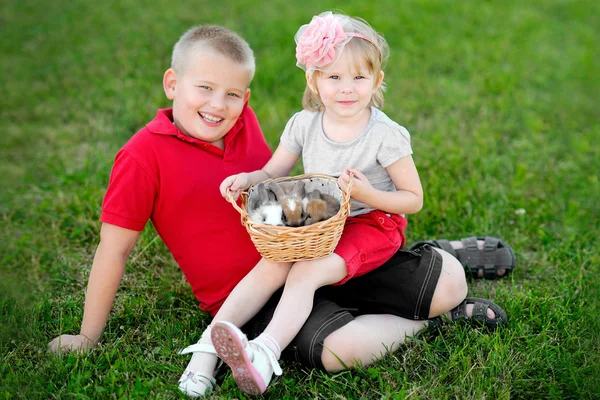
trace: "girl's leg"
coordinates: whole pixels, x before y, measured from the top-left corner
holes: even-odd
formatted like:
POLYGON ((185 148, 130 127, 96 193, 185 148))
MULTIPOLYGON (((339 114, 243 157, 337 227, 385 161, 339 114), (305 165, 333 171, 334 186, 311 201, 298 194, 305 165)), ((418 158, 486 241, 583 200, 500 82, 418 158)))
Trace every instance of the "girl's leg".
POLYGON ((346 264, 345 260, 336 254, 332 254, 326 258, 298 263, 294 264, 290 271, 285 284, 283 293, 272 319, 263 333, 275 339, 281 349, 287 347, 298 333, 306 321, 312 310, 315 291, 320 287, 338 282, 344 278, 347 274, 346 264))
POLYGON ((213 322, 222 321, 228 321, 239 327, 243 325, 251 319, 267 302, 276 290, 283 286, 293 264, 291 263, 282 263, 270 262, 262 258, 257 265, 240 281, 229 295, 213 319, 213 322))
MULTIPOLYGON (((284 284, 292 263, 273 263, 262 259, 234 289, 213 319, 213 323, 222 320, 230 321, 238 326, 245 324, 260 310, 276 290, 284 284)), ((204 393, 209 385, 205 383, 205 379, 198 378, 198 375, 208 377, 208 381, 212 378, 218 359, 215 353, 200 351, 195 351, 198 346, 193 344, 188 351, 192 351, 193 355, 180 381, 180 389, 189 395, 196 395, 204 393)), ((209 325, 198 343, 202 345, 211 345, 210 334, 211 326, 209 325)))
MULTIPOLYGON (((393 352, 405 340, 406 336, 413 336, 427 325, 427 321, 411 320, 391 315, 379 314, 377 315, 361 315, 328 336, 324 342, 324 350, 321 357, 323 365, 327 371, 337 371, 345 368, 339 361, 340 359, 348 367, 352 367, 358 362, 367 365, 372 363, 389 352, 393 352)), ((463 301, 467 293, 467 287, 464 269, 458 261, 448 253, 440 249, 433 249, 442 255, 442 271, 436 286, 431 305, 429 317, 434 317, 448 312, 463 301)), ((488 310, 489 318, 495 318, 494 312, 488 310)), ((466 309, 469 316, 472 312, 472 304, 466 309)))
POLYGON ((333 254, 323 259, 295 263, 288 274, 282 295, 276 308, 273 317, 264 331, 255 339, 249 342, 244 334, 233 324, 224 321, 216 322, 212 331, 212 340, 216 350, 221 358, 231 369, 234 379, 242 391, 255 395, 262 394, 266 389, 274 373, 281 376, 281 369, 278 363, 282 348, 286 348, 303 326, 311 312, 315 292, 319 287, 340 281, 347 275, 346 263, 340 256, 333 254))

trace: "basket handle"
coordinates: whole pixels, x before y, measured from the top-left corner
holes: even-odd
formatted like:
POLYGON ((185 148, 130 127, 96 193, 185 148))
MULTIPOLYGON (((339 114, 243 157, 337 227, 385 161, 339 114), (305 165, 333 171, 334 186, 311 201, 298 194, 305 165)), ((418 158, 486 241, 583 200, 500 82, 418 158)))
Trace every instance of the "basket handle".
MULTIPOLYGON (((229 188, 227 188, 226 191, 226 200, 231 203, 235 210, 236 209, 242 216, 244 212, 241 207, 239 207, 237 203, 233 198, 233 194, 229 188)), ((241 192, 240 195, 240 197, 246 194, 245 192, 241 192)))
POLYGON ((353 173, 349 173, 350 177, 347 190, 347 193, 350 195, 353 185, 355 179, 355 175, 353 173))

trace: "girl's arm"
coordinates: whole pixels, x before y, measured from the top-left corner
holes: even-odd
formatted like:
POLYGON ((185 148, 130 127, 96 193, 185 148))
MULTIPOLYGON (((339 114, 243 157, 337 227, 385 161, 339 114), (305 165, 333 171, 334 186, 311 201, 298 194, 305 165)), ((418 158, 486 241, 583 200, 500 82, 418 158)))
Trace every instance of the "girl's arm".
POLYGON ((224 198, 228 189, 232 192, 235 200, 239 196, 240 192, 255 184, 259 183, 265 180, 287 176, 299 158, 299 156, 286 150, 283 146, 279 145, 272 157, 262 169, 247 173, 242 173, 228 177, 220 184, 220 192, 224 198))
POLYGON ((100 235, 101 239, 95 254, 86 292, 83 320, 79 335, 61 335, 50 342, 48 346, 52 352, 88 350, 97 344, 106 323, 125 269, 126 261, 139 236, 140 232, 126 229, 109 224, 103 222, 100 235))
POLYGON ((378 190, 372 187, 367 178, 360 171, 353 169, 346 169, 338 181, 344 190, 346 188, 350 178, 349 174, 353 173, 355 177, 351 194, 352 198, 374 208, 390 213, 399 214, 413 214, 418 212, 422 208, 423 202, 423 193, 421 184, 416 167, 411 156, 406 156, 388 166, 386 170, 391 177, 396 187, 397 191, 393 192, 387 192, 378 190))

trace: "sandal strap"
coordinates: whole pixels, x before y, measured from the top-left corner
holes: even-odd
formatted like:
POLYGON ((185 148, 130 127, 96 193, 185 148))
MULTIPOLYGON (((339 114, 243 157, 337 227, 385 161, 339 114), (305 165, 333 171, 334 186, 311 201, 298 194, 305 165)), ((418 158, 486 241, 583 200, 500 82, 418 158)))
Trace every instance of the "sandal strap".
POLYGON ((216 351, 213 345, 209 344, 201 343, 197 343, 192 345, 191 345, 180 351, 179 354, 198 353, 205 353, 217 355, 216 351))
POLYGON ((483 237, 472 237, 460 239, 464 246, 462 250, 463 255, 461 262, 471 268, 483 268, 485 277, 488 278, 493 278, 497 277, 497 269, 502 268, 510 270, 514 268, 514 255, 511 249, 498 238, 489 236, 483 237), (479 249, 477 243, 478 239, 484 241, 483 249, 479 249))
POLYGON ((190 379, 195 383, 202 383, 208 388, 206 389, 212 390, 216 384, 216 379, 212 376, 210 376, 205 373, 196 371, 190 369, 186 369, 180 379, 179 383, 184 383, 190 379))
POLYGON ((451 242, 446 239, 439 239, 434 241, 434 242, 437 246, 436 247, 440 248, 445 251, 449 253, 456 258, 457 257, 457 253, 456 252, 450 243, 451 242))
POLYGON ((279 376, 282 375, 282 370, 280 365, 278 361, 272 351, 263 343, 259 341, 254 341, 254 340, 249 343, 255 346, 266 355, 268 360, 271 365, 274 374, 279 376))

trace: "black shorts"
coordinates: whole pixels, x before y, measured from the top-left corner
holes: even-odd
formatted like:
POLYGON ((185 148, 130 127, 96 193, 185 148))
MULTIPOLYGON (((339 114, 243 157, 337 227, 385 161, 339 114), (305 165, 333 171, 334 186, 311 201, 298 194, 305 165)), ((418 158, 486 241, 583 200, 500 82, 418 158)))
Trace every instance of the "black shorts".
MULTIPOLYGON (((353 279, 340 286, 328 286, 320 288, 315 294, 312 312, 301 330, 290 345, 283 352, 282 357, 295 360, 308 367, 324 369, 321 358, 325 338, 351 321, 357 316, 368 314, 390 314, 413 320, 428 320, 430 305, 442 269, 442 256, 427 244, 415 250, 400 250, 385 264, 373 271, 353 279)), ((272 318, 282 292, 281 288, 271 298, 259 313, 241 329, 252 339, 262 333, 272 318)))

